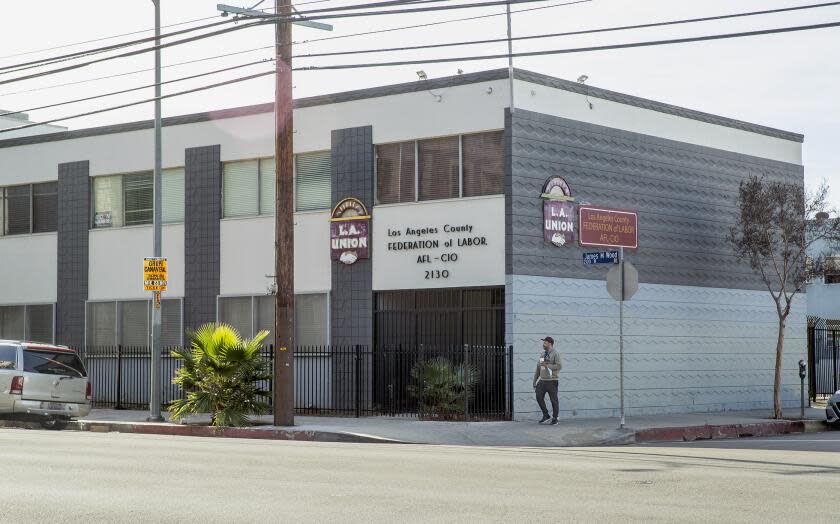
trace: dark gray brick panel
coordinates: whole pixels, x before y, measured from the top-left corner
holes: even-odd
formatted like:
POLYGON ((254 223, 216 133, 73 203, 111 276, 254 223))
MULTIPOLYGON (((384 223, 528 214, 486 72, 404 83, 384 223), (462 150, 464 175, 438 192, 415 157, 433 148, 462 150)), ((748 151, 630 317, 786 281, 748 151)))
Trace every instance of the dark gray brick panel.
POLYGON ((220 145, 185 149, 185 273, 184 328, 193 330, 204 323, 216 321, 216 300, 220 290, 220 233, 221 201, 221 174, 220 145))
MULTIPOLYGON (((371 259, 357 261, 349 266, 336 261, 331 264, 332 291, 330 308, 331 314, 331 340, 333 344, 361 344, 369 346, 373 344, 373 309, 372 268, 371 259)), ((370 210, 373 203, 373 186, 374 158, 371 126, 333 130, 331 138, 332 146, 332 185, 331 196, 333 205, 346 197, 355 197, 362 201, 370 210)))
POLYGON ((89 161, 58 164, 57 244, 57 256, 59 263, 57 280, 56 331, 56 342, 76 348, 82 348, 85 340, 85 303, 88 297, 89 245, 90 206, 89 161))
POLYGON ((583 266, 581 262, 582 249, 576 246, 559 248, 545 244, 542 237, 542 201, 539 196, 543 184, 549 176, 563 176, 570 185, 577 200, 610 207, 639 210, 639 250, 628 253, 628 259, 637 265, 642 282, 653 283, 746 289, 764 289, 748 265, 737 263, 725 238, 737 215, 735 200, 739 182, 751 174, 802 185, 804 171, 802 166, 749 156, 525 111, 517 110, 512 119, 508 116, 506 125, 509 151, 506 187, 508 246, 506 265, 508 274, 595 279, 603 278, 604 272, 583 266))

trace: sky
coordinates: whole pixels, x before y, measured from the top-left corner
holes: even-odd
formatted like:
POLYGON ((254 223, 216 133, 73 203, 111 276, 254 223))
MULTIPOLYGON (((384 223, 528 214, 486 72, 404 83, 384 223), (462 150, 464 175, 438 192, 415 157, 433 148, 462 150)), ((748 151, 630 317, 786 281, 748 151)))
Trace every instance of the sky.
MULTIPOLYGON (((840 135, 840 99, 837 95, 840 76, 840 28, 688 44, 515 59, 516 67, 573 80, 586 73, 590 85, 804 134, 805 186, 814 187, 824 180, 832 187, 832 204, 840 209, 840 158, 834 154, 840 135)), ((295 66, 343 64, 506 53, 506 43, 397 52, 313 58, 300 55, 336 51, 348 51, 505 37, 506 25, 503 6, 439 12, 335 19, 333 32, 294 27, 295 66), (502 15, 482 19, 362 36, 345 36, 361 32, 482 15, 502 15)), ((151 0, 38 0, 36 17, 31 4, 16 2, 6 7, 4 27, 0 35, 0 67, 152 35, 154 12, 151 0), (131 35, 55 49, 47 48, 140 31, 131 35)), ((818 3, 798 0, 598 0, 559 7, 565 0, 513 5, 513 12, 545 6, 553 7, 512 15, 514 37, 683 19, 818 3)), ((140 56, 109 61, 68 72, 0 85, 0 109, 20 110, 154 83, 152 52, 140 56), (138 70, 148 70, 116 78, 58 86, 138 70)), ((840 21, 840 5, 803 11, 628 31, 540 39, 514 43, 514 52, 622 43, 840 21)), ((241 30, 162 50, 163 81, 273 57, 273 29, 267 26, 241 30), (267 49, 184 65, 172 64, 260 47, 267 49)), ((505 59, 333 71, 305 71, 294 73, 295 98, 416 80, 416 70, 423 69, 429 78, 506 67, 505 59)), ((270 76, 163 101, 163 114, 167 116, 273 101, 273 80, 270 76)), ((162 0, 162 26, 204 18, 208 19, 163 29, 163 33, 218 21, 217 0, 162 0)), ((42 121, 152 97, 151 87, 139 91, 71 105, 28 112, 33 121, 42 121)), ((154 106, 148 104, 59 123, 73 129, 152 118, 154 106)), ((245 68, 163 86, 164 94, 272 69, 270 64, 257 64, 245 68)), ((350 0, 300 0, 299 10, 368 3, 350 0)), ((450 4, 474 3, 488 0, 453 0, 450 4)), ((0 75, 1 81, 24 73, 0 75)), ((272 6, 272 0, 266 0, 259 8, 272 6)))

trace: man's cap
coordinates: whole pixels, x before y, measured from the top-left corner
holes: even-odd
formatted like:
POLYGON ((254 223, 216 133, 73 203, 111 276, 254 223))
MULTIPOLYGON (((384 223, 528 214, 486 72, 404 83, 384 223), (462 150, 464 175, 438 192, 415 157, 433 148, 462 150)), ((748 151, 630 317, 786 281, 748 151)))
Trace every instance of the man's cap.
POLYGON ((550 336, 548 336, 544 338, 543 337, 542 341, 548 342, 553 345, 554 343, 554 339, 550 336))

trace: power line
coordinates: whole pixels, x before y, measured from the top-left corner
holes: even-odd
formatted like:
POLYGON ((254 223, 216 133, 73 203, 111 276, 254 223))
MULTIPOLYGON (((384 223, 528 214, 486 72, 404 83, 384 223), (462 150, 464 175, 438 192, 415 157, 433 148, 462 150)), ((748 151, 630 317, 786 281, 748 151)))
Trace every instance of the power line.
MULTIPOLYGON (((421 24, 394 27, 378 30, 361 32, 295 42, 296 46, 325 40, 341 39, 374 34, 441 25, 464 21, 470 21, 500 16, 506 13, 497 13, 451 19, 421 24)), ((148 68, 88 79, 4 93, 0 94, 0 96, 7 96, 47 90, 57 88, 122 77, 153 70, 153 68, 148 68)), ((173 67, 241 54, 260 50, 273 49, 273 45, 213 56, 166 65, 162 68, 173 67)), ((512 14, 524 13, 576 4, 588 3, 594 0, 575 0, 573 1, 512 11, 512 14)), ((309 3, 318 3, 332 0, 320 0, 316 2, 306 2, 309 3)))
MULTIPOLYGON (((144 43, 155 41, 157 37, 150 37, 114 44, 93 49, 84 50, 57 56, 27 62, 4 66, 0 66, 0 71, 5 71, 3 74, 64 61, 132 46, 144 43)), ((190 32, 232 23, 235 19, 231 19, 177 31, 170 33, 160 35, 160 38, 166 38, 190 32)))
POLYGON ((28 124, 11 128, 0 129, 0 134, 53 123, 102 113, 153 102, 159 99, 165 99, 175 97, 224 86, 249 80, 265 76, 276 74, 276 70, 271 70, 208 85, 192 89, 152 98, 109 107, 70 116, 62 117, 36 123, 28 124))
MULTIPOLYGON (((632 25, 547 34, 531 35, 510 38, 510 40, 519 41, 589 34, 656 27, 728 19, 809 9, 840 5, 840 1, 825 3, 731 14, 661 22, 632 25)), ((293 58, 311 58, 357 54, 391 52, 425 49, 494 43, 506 42, 509 38, 488 39, 423 45, 341 51, 295 55, 293 58)))
MULTIPOLYGON (((45 105, 18 110, 0 113, 0 117, 45 109, 108 97, 154 87, 159 84, 154 83, 145 85, 76 99, 45 105)), ((160 82, 160 85, 164 85, 207 76, 251 66, 275 61, 274 57, 261 60, 205 72, 160 82)))
MULTIPOLYGON (((509 56, 518 57, 527 57, 588 52, 676 44, 755 36, 829 28, 840 27, 840 22, 817 24, 733 33, 652 41, 573 48, 514 53, 509 56)), ((294 68, 295 71, 310 71, 366 68, 437 63, 446 63, 464 61, 477 61, 507 58, 509 54, 503 54, 476 56, 468 56, 449 58, 437 58, 414 60, 322 66, 311 66, 294 68)))
MULTIPOLYGON (((544 2, 549 0, 493 0, 479 3, 448 5, 440 6, 376 11, 352 13, 324 14, 316 14, 313 16, 307 16, 307 12, 297 13, 301 16, 292 20, 299 21, 310 21, 330 19, 347 18, 404 14, 411 14, 424 12, 480 8, 511 4, 518 4, 538 2, 544 2)), ((289 20, 289 18, 281 18, 274 15, 266 15, 262 17, 253 17, 271 20, 289 20)))
POLYGON ((155 46, 132 51, 116 55, 62 67, 60 68, 22 76, 4 80, 0 80, 0 85, 41 77, 72 70, 107 61, 119 58, 134 56, 161 48, 165 48, 195 41, 230 32, 261 25, 265 25, 274 22, 256 21, 241 25, 218 30, 211 32, 155 46))

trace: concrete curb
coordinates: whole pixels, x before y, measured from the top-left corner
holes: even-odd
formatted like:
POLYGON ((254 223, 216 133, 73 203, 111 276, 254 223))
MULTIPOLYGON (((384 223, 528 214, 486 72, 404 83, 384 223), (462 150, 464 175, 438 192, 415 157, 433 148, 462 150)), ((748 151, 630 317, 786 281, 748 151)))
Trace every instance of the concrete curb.
MULTIPOLYGON (((335 432, 316 430, 306 430, 271 428, 218 428, 210 426, 197 426, 173 424, 135 423, 81 420, 68 422, 67 430, 85 431, 103 433, 114 432, 123 433, 201 437, 259 439, 264 440, 283 440, 315 442, 405 444, 402 441, 348 432, 335 432)), ((36 422, 6 420, 0 422, 0 427, 28 429, 41 429, 40 425, 36 422)))
POLYGON ((813 433, 832 430, 829 426, 822 421, 814 420, 776 420, 766 422, 743 424, 721 425, 711 425, 676 427, 652 428, 635 431, 635 442, 639 443, 656 442, 671 442, 752 437, 759 437, 798 433, 813 433))

